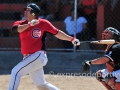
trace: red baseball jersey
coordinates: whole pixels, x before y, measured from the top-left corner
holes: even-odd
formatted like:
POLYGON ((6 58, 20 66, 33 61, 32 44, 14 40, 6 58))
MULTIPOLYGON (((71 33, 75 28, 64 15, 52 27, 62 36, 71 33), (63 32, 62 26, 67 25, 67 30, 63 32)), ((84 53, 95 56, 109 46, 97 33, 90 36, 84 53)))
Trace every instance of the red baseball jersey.
MULTIPOLYGON (((45 50, 45 42, 46 32, 50 33, 54 35, 56 35, 58 33, 58 29, 56 28, 48 21, 47 20, 38 18, 38 19, 40 22, 40 23, 34 26, 32 26, 28 28, 24 31, 19 34, 21 42, 21 53, 24 54, 31 54, 40 50, 45 50)), ((13 25, 13 26, 24 25, 22 24, 26 24, 29 22, 26 20, 20 20, 22 21, 16 21, 13 25)))

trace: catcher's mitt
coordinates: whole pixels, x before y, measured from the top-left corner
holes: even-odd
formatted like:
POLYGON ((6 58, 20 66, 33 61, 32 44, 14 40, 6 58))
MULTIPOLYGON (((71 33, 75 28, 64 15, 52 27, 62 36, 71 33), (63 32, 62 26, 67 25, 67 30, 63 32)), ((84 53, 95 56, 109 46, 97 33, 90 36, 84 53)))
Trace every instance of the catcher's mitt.
POLYGON ((81 68, 81 72, 84 73, 89 72, 90 68, 90 63, 91 65, 90 61, 88 61, 84 60, 86 61, 82 62, 81 68))

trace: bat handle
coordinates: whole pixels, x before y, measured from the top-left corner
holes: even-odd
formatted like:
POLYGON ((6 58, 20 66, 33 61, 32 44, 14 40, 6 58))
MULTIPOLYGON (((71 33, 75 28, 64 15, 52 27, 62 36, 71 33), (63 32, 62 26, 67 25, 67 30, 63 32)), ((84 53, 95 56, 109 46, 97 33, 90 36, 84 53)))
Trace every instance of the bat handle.
POLYGON ((74 43, 76 47, 78 42, 76 40, 74 43))
POLYGON ((90 43, 92 41, 80 41, 80 43, 90 43))

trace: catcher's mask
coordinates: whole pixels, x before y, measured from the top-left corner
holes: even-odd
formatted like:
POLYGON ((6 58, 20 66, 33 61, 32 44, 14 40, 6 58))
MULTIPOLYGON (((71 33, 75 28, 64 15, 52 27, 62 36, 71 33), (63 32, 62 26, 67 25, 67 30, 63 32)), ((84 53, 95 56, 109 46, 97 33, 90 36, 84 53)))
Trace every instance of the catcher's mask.
POLYGON ((30 11, 33 16, 39 16, 40 11, 40 7, 37 5, 33 3, 31 3, 27 5, 28 6, 23 9, 26 10, 28 8, 32 9, 30 10, 32 11, 30 11))
POLYGON ((116 29, 112 27, 109 27, 105 29, 102 34, 102 39, 105 39, 103 40, 108 39, 114 39, 116 41, 120 42, 120 32, 116 29))

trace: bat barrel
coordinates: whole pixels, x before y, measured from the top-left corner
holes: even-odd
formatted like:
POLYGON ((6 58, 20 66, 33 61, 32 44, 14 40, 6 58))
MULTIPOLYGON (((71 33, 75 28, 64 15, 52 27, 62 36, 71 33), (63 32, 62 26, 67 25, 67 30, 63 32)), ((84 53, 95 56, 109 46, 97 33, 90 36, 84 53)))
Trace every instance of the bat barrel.
POLYGON ((113 39, 109 40, 103 40, 91 41, 81 41, 81 43, 85 43, 98 44, 111 44, 115 43, 115 40, 111 40, 113 39))

